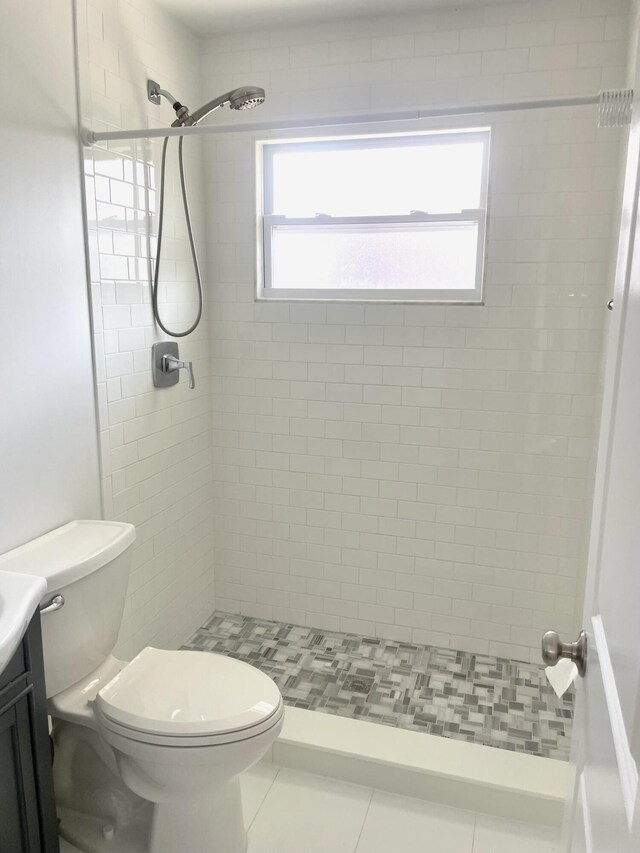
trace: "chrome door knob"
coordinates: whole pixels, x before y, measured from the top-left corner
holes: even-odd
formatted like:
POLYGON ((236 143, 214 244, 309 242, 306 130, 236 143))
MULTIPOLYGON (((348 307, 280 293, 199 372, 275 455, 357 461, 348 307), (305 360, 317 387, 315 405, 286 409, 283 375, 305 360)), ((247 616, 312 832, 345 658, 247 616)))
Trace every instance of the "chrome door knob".
POLYGON ((542 640, 542 659, 545 664, 549 666, 555 666, 561 658, 566 658, 572 660, 576 665, 579 675, 583 677, 586 671, 587 651, 587 636, 584 630, 580 632, 577 640, 572 643, 565 643, 561 641, 557 632, 553 631, 548 631, 544 633, 542 640))

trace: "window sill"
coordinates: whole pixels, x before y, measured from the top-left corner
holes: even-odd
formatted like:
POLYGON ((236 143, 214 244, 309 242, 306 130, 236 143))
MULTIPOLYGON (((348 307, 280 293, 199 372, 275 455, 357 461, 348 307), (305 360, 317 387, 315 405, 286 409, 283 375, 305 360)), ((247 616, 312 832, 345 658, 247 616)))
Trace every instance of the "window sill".
POLYGON ((362 291, 362 295, 354 295, 353 292, 343 294, 333 291, 303 290, 293 291, 277 291, 261 288, 256 295, 255 302, 288 302, 321 303, 380 304, 433 305, 455 305, 484 306, 484 301, 480 295, 464 295, 457 293, 446 297, 441 293, 426 294, 421 291, 419 296, 405 291, 387 295, 376 295, 380 293, 389 293, 377 291, 362 291))

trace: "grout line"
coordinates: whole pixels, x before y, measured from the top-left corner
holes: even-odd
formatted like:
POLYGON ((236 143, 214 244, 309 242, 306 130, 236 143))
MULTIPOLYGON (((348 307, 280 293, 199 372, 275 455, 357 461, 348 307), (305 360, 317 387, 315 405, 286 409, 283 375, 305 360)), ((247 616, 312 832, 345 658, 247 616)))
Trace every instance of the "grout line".
POLYGON ((357 849, 360 843, 362 836, 363 831, 368 817, 372 802, 373 797, 376 789, 372 788, 368 804, 356 843, 353 849, 353 853, 357 853, 357 849))
POLYGON ((473 832, 470 850, 469 849, 469 853, 474 853, 475 844, 476 838, 476 834, 478 814, 477 812, 474 812, 474 817, 473 832))
POLYGON ((276 772, 263 797, 250 823, 246 828, 247 835, 255 820, 263 807, 268 795, 273 787, 274 784, 279 775, 280 771, 280 767, 276 765, 271 765, 276 767, 276 772))

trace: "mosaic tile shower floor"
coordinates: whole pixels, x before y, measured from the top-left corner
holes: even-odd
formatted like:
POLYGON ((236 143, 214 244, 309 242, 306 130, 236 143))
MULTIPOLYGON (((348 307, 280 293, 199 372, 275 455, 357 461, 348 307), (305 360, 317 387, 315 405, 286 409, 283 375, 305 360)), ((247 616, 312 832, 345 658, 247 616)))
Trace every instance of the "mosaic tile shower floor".
POLYGON ((216 612, 182 648, 222 653, 254 665, 275 679, 288 705, 491 746, 534 755, 568 760, 573 712, 573 691, 558 700, 539 665, 442 648, 389 641, 216 612))

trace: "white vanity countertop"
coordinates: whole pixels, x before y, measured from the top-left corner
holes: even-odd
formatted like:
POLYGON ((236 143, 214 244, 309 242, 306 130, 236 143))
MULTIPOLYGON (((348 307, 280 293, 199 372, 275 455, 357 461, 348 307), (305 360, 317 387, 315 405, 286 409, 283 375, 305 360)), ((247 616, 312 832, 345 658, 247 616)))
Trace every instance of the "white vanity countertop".
POLYGON ((5 669, 19 645, 31 619, 47 589, 47 583, 44 578, 0 570, 0 673, 5 669))

